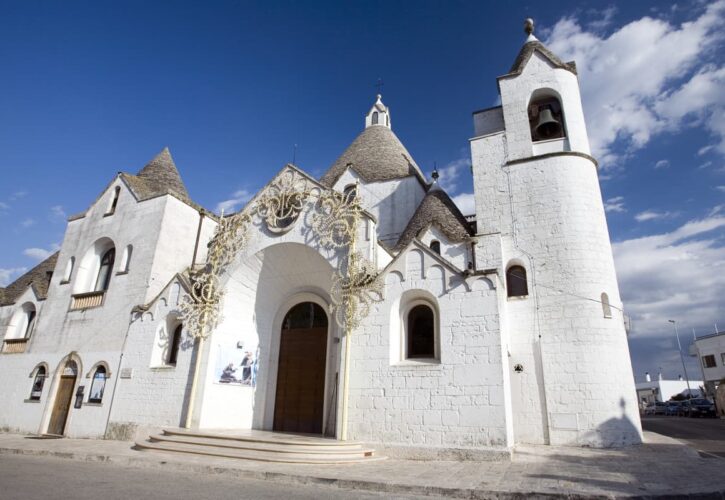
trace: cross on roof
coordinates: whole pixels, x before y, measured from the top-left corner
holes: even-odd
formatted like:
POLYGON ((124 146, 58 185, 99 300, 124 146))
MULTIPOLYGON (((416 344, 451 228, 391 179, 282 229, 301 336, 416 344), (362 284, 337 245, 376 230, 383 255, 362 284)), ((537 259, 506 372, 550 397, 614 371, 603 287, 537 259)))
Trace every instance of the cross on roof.
POLYGON ((382 79, 380 78, 378 78, 376 85, 375 85, 377 89, 377 94, 381 94, 382 88, 384 85, 384 83, 382 79))

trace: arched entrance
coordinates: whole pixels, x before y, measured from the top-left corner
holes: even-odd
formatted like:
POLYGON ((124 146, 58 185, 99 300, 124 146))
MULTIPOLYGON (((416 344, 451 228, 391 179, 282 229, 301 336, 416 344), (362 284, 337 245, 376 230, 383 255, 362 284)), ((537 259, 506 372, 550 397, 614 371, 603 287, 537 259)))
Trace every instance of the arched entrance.
POLYGON ((292 307, 283 320, 281 331, 273 429, 276 431, 321 434, 323 429, 323 419, 328 321, 327 316, 322 307, 312 302, 303 302, 292 307))
POLYGON ((72 360, 68 360, 60 376, 52 413, 48 427, 48 434, 63 435, 65 430, 68 414, 70 410, 75 385, 78 372, 77 364, 72 360))

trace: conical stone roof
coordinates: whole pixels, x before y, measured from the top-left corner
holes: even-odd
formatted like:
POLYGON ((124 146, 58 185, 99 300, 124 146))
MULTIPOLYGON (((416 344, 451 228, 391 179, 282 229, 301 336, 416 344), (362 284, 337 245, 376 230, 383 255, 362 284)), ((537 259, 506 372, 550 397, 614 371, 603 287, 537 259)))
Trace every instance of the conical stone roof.
POLYGON ((429 190, 419 205, 399 239, 395 247, 396 251, 404 249, 414 238, 418 237, 423 230, 432 225, 441 230, 451 242, 462 242, 472 235, 471 226, 455 204, 444 190, 438 188, 429 190))
POLYGON ((362 132, 333 164, 327 172, 321 177, 320 182, 331 188, 349 166, 366 182, 378 182, 415 175, 425 185, 425 178, 410 154, 390 128, 382 125, 374 125, 366 128, 362 132))
POLYGON ((138 173, 135 177, 143 182, 146 186, 148 190, 156 194, 172 191, 187 201, 189 198, 188 192, 175 165, 168 148, 165 148, 143 168, 138 173))

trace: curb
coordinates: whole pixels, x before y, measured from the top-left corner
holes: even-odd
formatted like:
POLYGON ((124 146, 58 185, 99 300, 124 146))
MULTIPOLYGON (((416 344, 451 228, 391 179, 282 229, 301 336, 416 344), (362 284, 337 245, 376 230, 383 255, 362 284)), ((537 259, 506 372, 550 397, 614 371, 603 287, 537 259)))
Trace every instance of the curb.
POLYGON ((711 492, 632 495, 568 493, 557 493, 534 491, 515 491, 486 490, 479 488, 456 488, 388 483, 379 482, 372 480, 356 480, 319 476, 266 471, 260 471, 224 466, 199 465, 167 459, 163 457, 153 458, 149 456, 129 457, 117 457, 106 454, 93 454, 45 450, 35 450, 5 447, 0 447, 0 455, 14 455, 48 457, 89 462, 109 463, 136 468, 146 468, 150 466, 160 469, 220 476, 268 481, 290 485, 309 485, 333 487, 346 490, 356 490, 379 493, 416 495, 424 497, 431 496, 476 500, 517 500, 565 498, 571 500, 591 500, 625 498, 632 500, 678 499, 725 500, 725 489, 711 492))

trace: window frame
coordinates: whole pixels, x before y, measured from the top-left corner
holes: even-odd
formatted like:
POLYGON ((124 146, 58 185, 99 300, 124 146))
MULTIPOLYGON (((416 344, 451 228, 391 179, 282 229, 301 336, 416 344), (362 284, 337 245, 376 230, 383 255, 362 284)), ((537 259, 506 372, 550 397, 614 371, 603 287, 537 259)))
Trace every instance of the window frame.
POLYGON ((701 361, 704 368, 716 368, 717 364, 716 359, 714 354, 706 354, 708 355, 703 355, 701 361), (712 364, 707 364, 710 360, 712 364))
POLYGON ((103 398, 105 394, 105 386, 107 382, 108 378, 108 371, 105 365, 101 364, 96 366, 91 379, 90 389, 88 394, 88 398, 87 402, 93 404, 100 404, 103 402, 103 398), (103 373, 103 378, 100 398, 93 398, 94 388, 97 382, 99 373, 103 373))
POLYGON ((528 279, 528 273, 525 267, 520 264, 514 263, 507 267, 506 272, 506 291, 508 299, 515 298, 525 298, 529 296, 528 279), (525 293, 521 294, 514 294, 511 285, 512 281, 509 279, 512 272, 517 269, 523 270, 524 276, 524 282, 523 284, 525 293))
POLYGON ((121 187, 119 186, 115 186, 113 194, 107 209, 104 215, 104 217, 113 215, 115 213, 120 195, 121 187))
POLYGON ((165 364, 168 366, 176 366, 178 361, 178 356, 180 348, 181 343, 181 339, 183 332, 183 323, 180 323, 176 326, 175 326, 171 335, 169 338, 170 341, 169 346, 169 351, 166 357, 165 364))
POLYGON ((432 301, 422 298, 418 298, 409 301, 401 311, 401 326, 402 328, 400 356, 402 362, 419 363, 440 363, 440 338, 439 315, 438 308, 432 301), (410 315, 413 310, 420 306, 425 306, 432 312, 433 318, 433 356, 410 356, 409 349, 411 340, 410 335, 410 315))
POLYGON ((438 255, 441 255, 441 244, 439 240, 432 240, 429 245, 429 247, 432 251, 438 255))
POLYGON ((111 277, 113 271, 113 267, 115 263, 115 247, 111 247, 103 253, 100 259, 98 270, 93 288, 93 292, 107 292, 110 285, 111 277), (99 284, 103 274, 103 282, 99 289, 99 284), (104 265, 107 269, 104 275, 104 265), (105 265, 104 263, 108 257, 108 261, 105 265))
POLYGON ((31 401, 40 401, 42 397, 45 381, 47 377, 47 371, 45 366, 40 366, 36 367, 32 385, 30 395, 28 399, 31 401), (36 392, 35 388, 39 382, 39 388, 36 392), (35 394, 37 391, 37 395, 35 394))

